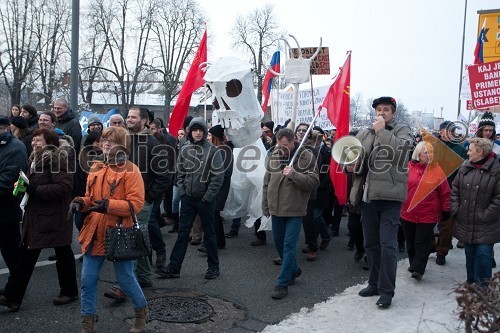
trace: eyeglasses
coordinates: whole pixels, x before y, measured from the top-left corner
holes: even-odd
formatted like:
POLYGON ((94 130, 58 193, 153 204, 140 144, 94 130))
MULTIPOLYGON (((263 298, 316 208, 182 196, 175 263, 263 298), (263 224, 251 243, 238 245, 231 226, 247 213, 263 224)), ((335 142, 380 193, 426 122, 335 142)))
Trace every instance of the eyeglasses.
POLYGON ((120 121, 113 121, 112 124, 119 125, 120 125, 124 122, 120 121))
POLYGON ((307 131, 307 129, 298 129, 297 132, 306 133, 307 131))
POLYGON ((101 138, 100 141, 100 143, 105 144, 115 145, 116 143, 116 141, 107 139, 105 138, 101 138))

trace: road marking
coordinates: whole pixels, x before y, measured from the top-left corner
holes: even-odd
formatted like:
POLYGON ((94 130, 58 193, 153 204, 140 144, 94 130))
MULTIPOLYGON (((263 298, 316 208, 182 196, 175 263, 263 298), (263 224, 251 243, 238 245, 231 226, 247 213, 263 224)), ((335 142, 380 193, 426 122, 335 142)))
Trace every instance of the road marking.
MULTIPOLYGON (((44 266, 51 265, 56 263, 56 261, 52 261, 46 260, 45 261, 41 261, 36 263, 35 267, 39 267, 44 266)), ((5 269, 0 269, 0 275, 8 274, 9 272, 8 268, 3 268, 5 269)), ((78 259, 83 255, 81 254, 77 254, 79 255, 74 255, 76 261, 78 259)))

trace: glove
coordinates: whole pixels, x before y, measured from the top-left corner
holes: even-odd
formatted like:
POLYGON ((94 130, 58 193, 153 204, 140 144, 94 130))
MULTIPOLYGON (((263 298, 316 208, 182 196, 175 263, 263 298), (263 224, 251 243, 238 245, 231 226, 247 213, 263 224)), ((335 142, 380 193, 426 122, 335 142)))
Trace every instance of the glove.
POLYGON ((445 221, 449 219, 451 216, 450 211, 441 211, 441 221, 445 221))
POLYGON ((30 184, 26 186, 26 192, 31 195, 35 195, 36 191, 37 185, 33 184, 30 184))
POLYGON ((69 221, 73 220, 73 216, 76 212, 81 210, 81 206, 83 206, 78 202, 71 202, 69 206, 69 208, 67 216, 67 220, 69 221))
POLYGON ((89 213, 90 212, 106 213, 107 211, 109 200, 107 199, 103 199, 101 200, 97 200, 93 202, 97 205, 88 208, 89 213))

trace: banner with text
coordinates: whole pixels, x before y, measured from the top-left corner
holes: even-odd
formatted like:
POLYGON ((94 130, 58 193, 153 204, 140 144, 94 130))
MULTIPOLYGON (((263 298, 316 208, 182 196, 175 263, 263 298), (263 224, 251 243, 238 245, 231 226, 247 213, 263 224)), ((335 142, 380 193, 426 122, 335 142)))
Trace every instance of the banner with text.
POLYGON ((474 109, 482 109, 495 106, 500 105, 500 61, 491 62, 477 65, 470 65, 468 68, 470 85, 471 89, 472 105, 474 109))
MULTIPOLYGON (((278 90, 272 90, 272 100, 271 105, 274 123, 283 125, 286 120, 291 118, 293 98, 293 91, 280 91, 278 96, 278 90)), ((311 89, 299 90, 297 110, 297 116, 296 125, 302 122, 310 124, 314 116, 313 109, 313 100, 311 96, 311 89)), ((327 86, 314 88, 314 112, 316 112, 318 108, 322 103, 328 91, 328 85, 327 86)), ((334 129, 335 127, 329 120, 327 116, 327 112, 326 108, 323 108, 315 123, 318 126, 325 130, 334 129)))

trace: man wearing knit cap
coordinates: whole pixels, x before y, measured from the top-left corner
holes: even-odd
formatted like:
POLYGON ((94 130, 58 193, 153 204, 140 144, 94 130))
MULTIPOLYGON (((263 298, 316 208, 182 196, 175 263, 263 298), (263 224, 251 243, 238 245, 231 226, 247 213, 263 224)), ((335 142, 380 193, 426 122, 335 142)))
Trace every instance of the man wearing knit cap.
POLYGON ((487 111, 483 115, 480 120, 478 126, 478 130, 476 133, 476 137, 484 138, 489 139, 493 141, 493 152, 498 155, 500 152, 500 141, 496 140, 496 126, 493 115, 492 113, 487 111))
POLYGON ((216 126, 212 126, 209 130, 209 133, 213 136, 217 137, 218 138, 223 142, 224 140, 224 130, 221 125, 214 125, 216 126))
POLYGON ((214 223, 216 202, 216 197, 222 186, 224 175, 224 168, 221 153, 214 145, 207 141, 208 129, 203 117, 194 118, 189 125, 186 143, 180 147, 179 155, 177 163, 177 181, 178 191, 181 199, 180 216, 177 239, 171 253, 169 265, 155 271, 162 278, 179 278, 182 265, 187 250, 189 239, 189 234, 197 213, 200 217, 204 233, 204 246, 207 251, 208 270, 205 275, 205 279, 215 279, 219 274, 219 263, 214 223))

